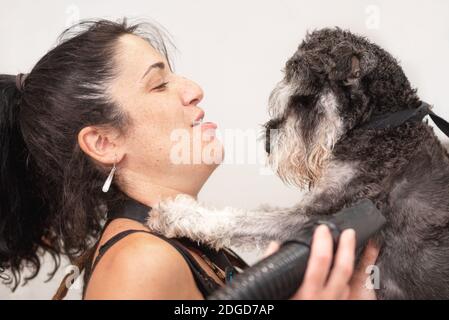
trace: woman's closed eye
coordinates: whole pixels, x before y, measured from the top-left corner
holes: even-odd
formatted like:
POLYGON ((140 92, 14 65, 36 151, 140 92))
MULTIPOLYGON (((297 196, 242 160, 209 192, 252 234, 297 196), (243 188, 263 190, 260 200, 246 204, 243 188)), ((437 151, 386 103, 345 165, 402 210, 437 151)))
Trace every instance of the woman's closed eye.
POLYGON ((163 82, 163 83, 151 89, 151 91, 163 91, 165 88, 166 90, 166 88, 168 84, 168 82, 163 82))

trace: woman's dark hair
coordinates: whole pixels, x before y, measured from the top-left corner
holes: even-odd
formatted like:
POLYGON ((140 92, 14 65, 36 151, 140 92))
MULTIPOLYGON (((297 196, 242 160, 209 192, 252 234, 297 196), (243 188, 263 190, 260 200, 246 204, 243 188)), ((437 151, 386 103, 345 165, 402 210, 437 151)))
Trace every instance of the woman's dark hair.
POLYGON ((107 95, 107 87, 117 74, 116 59, 118 40, 122 35, 133 34, 145 39, 162 54, 168 57, 164 41, 165 37, 160 29, 148 24, 127 25, 126 20, 119 22, 101 21, 81 22, 63 33, 57 46, 46 54, 34 67, 25 80, 22 91, 16 87, 16 76, 0 74, 0 276, 5 277, 4 269, 11 270, 11 276, 4 280, 14 290, 21 281, 25 267, 31 268, 31 273, 24 280, 32 279, 39 273, 41 253, 50 252, 56 264, 50 279, 60 266, 60 254, 66 254, 73 261, 90 249, 99 236, 108 206, 126 197, 114 183, 106 194, 101 189, 110 168, 104 168, 95 163, 78 146, 77 135, 82 128, 91 125, 108 126, 116 129, 123 134, 130 123, 126 113, 107 95))

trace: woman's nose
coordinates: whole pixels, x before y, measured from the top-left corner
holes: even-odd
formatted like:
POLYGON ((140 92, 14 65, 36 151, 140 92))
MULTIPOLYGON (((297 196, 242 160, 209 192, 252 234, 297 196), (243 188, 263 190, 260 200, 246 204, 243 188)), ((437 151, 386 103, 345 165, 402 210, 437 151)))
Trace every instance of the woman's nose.
POLYGON ((188 79, 184 78, 181 79, 183 83, 181 87, 181 97, 183 105, 186 106, 197 105, 203 98, 203 91, 199 85, 192 81, 188 79))

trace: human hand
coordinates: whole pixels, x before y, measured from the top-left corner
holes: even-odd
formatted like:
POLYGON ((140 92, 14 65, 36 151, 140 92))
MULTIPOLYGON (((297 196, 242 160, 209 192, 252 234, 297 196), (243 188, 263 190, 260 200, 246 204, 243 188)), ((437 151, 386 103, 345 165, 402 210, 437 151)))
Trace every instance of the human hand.
POLYGON ((368 276, 366 272, 367 267, 375 264, 380 249, 376 246, 374 242, 369 241, 365 249, 362 257, 354 273, 350 282, 350 288, 351 286, 350 294, 348 299, 355 300, 376 300, 376 294, 374 289, 366 287, 366 283, 368 276))
MULTIPOLYGON (((327 300, 342 299, 347 299, 351 297, 351 288, 349 284, 353 273, 354 268, 356 240, 355 237, 355 231, 351 229, 344 230, 341 235, 332 270, 331 267, 333 256, 333 242, 331 234, 327 226, 321 225, 316 228, 313 237, 311 251, 305 275, 302 284, 298 290, 291 298, 294 300, 314 300, 323 299, 327 300)), ((272 254, 279 248, 279 244, 272 242, 266 251, 265 256, 272 254)))

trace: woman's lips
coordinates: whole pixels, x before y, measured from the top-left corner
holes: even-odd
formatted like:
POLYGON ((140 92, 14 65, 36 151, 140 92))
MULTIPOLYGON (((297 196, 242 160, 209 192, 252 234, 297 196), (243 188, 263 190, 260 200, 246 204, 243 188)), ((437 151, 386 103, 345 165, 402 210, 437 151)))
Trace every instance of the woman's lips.
POLYGON ((201 123, 201 129, 204 130, 208 130, 215 129, 217 128, 217 124, 216 124, 212 122, 205 122, 201 123))
POLYGON ((195 129, 195 127, 199 127, 203 135, 203 136, 211 138, 215 137, 215 129, 217 128, 217 124, 212 122, 203 122, 203 117, 204 119, 205 113, 201 111, 193 122, 191 126, 195 129))
POLYGON ((215 132, 215 128, 216 130, 217 126, 215 123, 211 122, 205 122, 201 124, 201 130, 203 138, 210 141, 215 138, 216 133, 215 132))

